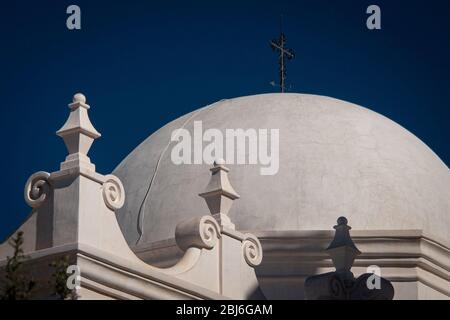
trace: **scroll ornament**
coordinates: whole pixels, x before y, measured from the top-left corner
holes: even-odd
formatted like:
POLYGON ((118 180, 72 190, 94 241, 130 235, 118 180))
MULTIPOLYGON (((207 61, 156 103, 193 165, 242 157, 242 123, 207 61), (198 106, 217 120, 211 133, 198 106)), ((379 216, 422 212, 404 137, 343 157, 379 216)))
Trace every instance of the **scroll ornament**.
POLYGON ((259 265, 261 263, 263 255, 262 247, 260 242, 257 237, 251 234, 245 234, 245 237, 242 242, 242 245, 244 257, 246 261, 251 267, 255 267, 259 265))
POLYGON ((116 176, 112 175, 105 175, 106 180, 103 184, 103 192, 102 190, 103 198, 105 203, 108 208, 114 211, 120 209, 124 205, 125 197, 125 193, 123 185, 120 180, 116 176))
POLYGON ((201 217, 196 217, 179 223, 176 227, 175 236, 176 242, 179 248, 184 251, 192 247, 208 249, 212 249, 216 244, 218 239, 221 237, 220 228, 216 220, 211 216, 203 216, 201 217))
POLYGON ((26 202, 29 206, 33 208, 37 208, 42 205, 49 196, 50 186, 49 180, 50 174, 43 171, 39 171, 30 176, 25 186, 24 193, 24 197, 26 202))

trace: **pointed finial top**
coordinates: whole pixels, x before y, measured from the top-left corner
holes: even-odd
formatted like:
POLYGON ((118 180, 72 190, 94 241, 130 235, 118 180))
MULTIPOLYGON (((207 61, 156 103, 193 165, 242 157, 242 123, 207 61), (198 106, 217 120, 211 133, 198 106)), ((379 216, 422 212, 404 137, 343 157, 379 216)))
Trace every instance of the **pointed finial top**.
POLYGON ((350 247, 358 251, 359 251, 355 245, 350 235, 349 231, 352 228, 348 225, 348 221, 346 217, 342 216, 337 219, 337 224, 333 228, 336 230, 335 235, 333 240, 327 249, 331 249, 339 247, 350 247))
MULTIPOLYGON (((234 200, 239 198, 239 196, 233 188, 229 180, 228 176, 229 168, 225 167, 225 162, 222 158, 217 158, 213 163, 213 167, 209 169, 212 173, 210 181, 206 188, 204 192, 198 195, 206 199, 213 197, 215 198, 219 196, 225 196, 230 199, 234 200)), ((226 214, 228 212, 222 212, 226 214)))
POLYGON ((79 107, 83 107, 85 109, 90 109, 90 107, 86 102, 87 100, 85 95, 81 93, 77 93, 73 96, 72 100, 72 104, 71 102, 68 106, 71 110, 75 110, 79 108, 79 107))
POLYGON ((86 98, 84 94, 80 93, 76 93, 73 97, 73 102, 75 103, 77 102, 86 103, 86 98))
POLYGON ((217 219, 220 225, 223 225, 233 229, 234 227, 227 215, 231 207, 234 200, 239 198, 239 196, 231 185, 228 176, 229 169, 223 165, 226 163, 223 159, 218 159, 214 161, 212 169, 210 167, 211 177, 205 191, 199 194, 203 198, 205 199, 211 214, 217 219))
POLYGON ((61 170, 66 169, 83 166, 95 172, 95 166, 92 164, 87 156, 89 150, 94 140, 100 137, 101 135, 94 127, 89 119, 88 112, 90 106, 86 104, 86 98, 82 93, 78 93, 73 96, 72 101, 69 105, 70 113, 68 118, 62 128, 56 132, 65 142, 69 154, 66 158, 66 161, 61 164, 61 170))
POLYGON ((216 167, 221 165, 225 165, 225 160, 221 158, 219 158, 215 160, 213 164, 215 168, 216 167))
POLYGON ((224 159, 220 158, 217 158, 213 163, 213 167, 210 168, 210 170, 213 174, 218 171, 220 170, 226 173, 227 173, 230 171, 228 167, 225 166, 226 163, 224 159))
MULTIPOLYGON (((84 107, 84 109, 90 109, 90 106, 86 102, 86 97, 82 93, 78 93, 73 96, 72 101, 74 101, 68 105, 71 110, 69 117, 64 125, 61 129, 57 131, 57 136, 63 137, 70 134, 70 135, 82 133, 94 139, 98 139, 101 135, 93 126, 89 119, 88 115, 87 110, 81 111, 82 110, 76 111, 80 107, 84 107)), ((69 150, 71 154, 73 150, 69 150)))
MULTIPOLYGON (((339 217, 337 220, 337 224, 338 226, 343 225, 347 226, 348 222, 347 218, 346 218, 343 216, 339 217)), ((336 229, 337 226, 333 227, 336 229)))
POLYGON ((348 224, 348 219, 342 216, 337 219, 337 225, 334 226, 335 234, 333 239, 329 246, 326 250, 331 257, 336 270, 340 272, 344 271, 349 272, 357 255, 361 253, 356 246, 353 241, 350 235, 349 231, 351 228, 348 224))

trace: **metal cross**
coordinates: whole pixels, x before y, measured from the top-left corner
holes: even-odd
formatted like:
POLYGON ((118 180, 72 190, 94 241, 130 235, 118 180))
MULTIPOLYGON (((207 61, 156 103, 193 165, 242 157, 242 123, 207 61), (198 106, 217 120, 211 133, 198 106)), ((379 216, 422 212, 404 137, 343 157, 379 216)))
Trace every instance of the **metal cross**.
POLYGON ((282 31, 279 38, 280 39, 275 39, 270 42, 271 48, 279 52, 279 71, 280 83, 279 85, 281 89, 281 92, 284 92, 286 88, 285 86, 286 74, 285 58, 286 56, 288 60, 295 58, 295 55, 292 49, 285 48, 286 40, 285 36, 282 31))

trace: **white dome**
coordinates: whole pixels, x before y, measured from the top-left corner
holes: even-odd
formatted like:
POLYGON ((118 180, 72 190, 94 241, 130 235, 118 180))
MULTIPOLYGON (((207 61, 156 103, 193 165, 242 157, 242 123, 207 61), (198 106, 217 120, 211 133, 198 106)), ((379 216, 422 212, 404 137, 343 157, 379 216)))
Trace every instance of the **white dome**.
POLYGON ((194 121, 202 121, 203 129, 216 128, 223 132, 227 129, 280 129, 279 172, 275 175, 260 175, 260 165, 227 165, 231 170, 229 176, 232 185, 242 198, 235 201, 229 215, 238 230, 329 230, 339 216, 345 215, 354 229, 386 230, 422 229, 430 238, 448 243, 450 231, 450 172, 446 165, 423 143, 408 131, 385 117, 360 106, 327 97, 296 94, 264 94, 220 101, 186 115, 168 124, 153 134, 134 150, 113 172, 122 180, 126 191, 125 205, 118 213, 118 219, 127 241, 133 246, 140 237, 139 245, 173 237, 176 224, 183 219, 210 213, 204 201, 197 195, 205 189, 210 177, 209 165, 174 165, 171 160, 171 150, 175 143, 170 141, 173 130, 183 127, 192 133, 194 121))

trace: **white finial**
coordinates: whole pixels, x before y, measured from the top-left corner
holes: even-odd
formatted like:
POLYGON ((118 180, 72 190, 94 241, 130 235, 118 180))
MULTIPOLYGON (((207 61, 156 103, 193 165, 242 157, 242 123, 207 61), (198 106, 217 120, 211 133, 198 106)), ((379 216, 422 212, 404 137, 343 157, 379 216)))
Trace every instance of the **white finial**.
POLYGON ((234 230, 234 225, 228 216, 228 213, 232 205, 234 200, 239 198, 239 196, 233 188, 230 183, 228 176, 229 169, 223 165, 226 163, 223 159, 217 159, 210 170, 212 174, 209 183, 204 192, 199 194, 199 195, 205 199, 211 214, 216 218, 220 225, 234 230))
POLYGON ((225 165, 225 160, 221 158, 217 158, 214 162, 213 164, 215 168, 216 167, 220 165, 225 165))
POLYGON ((71 111, 66 122, 61 129, 57 131, 57 135, 63 139, 66 145, 69 154, 66 158, 66 161, 61 164, 61 170, 84 166, 89 169, 95 171, 95 166, 91 164, 87 154, 94 140, 100 137, 101 135, 93 126, 89 119, 88 112, 90 106, 86 104, 86 98, 82 93, 78 93, 73 96, 73 102, 68 105, 71 111))
POLYGON ((73 96, 73 102, 75 103, 77 102, 86 103, 86 99, 85 95, 81 93, 78 93, 73 96))

